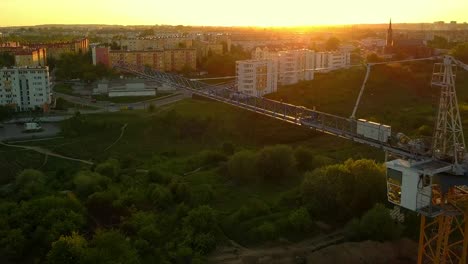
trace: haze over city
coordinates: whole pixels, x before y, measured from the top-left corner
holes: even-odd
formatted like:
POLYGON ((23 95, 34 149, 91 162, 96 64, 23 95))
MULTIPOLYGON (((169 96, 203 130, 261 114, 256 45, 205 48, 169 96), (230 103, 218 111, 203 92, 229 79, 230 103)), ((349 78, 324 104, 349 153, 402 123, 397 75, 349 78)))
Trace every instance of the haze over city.
POLYGON ((467 19, 468 1, 464 0, 449 0, 445 1, 431 0, 418 0, 410 1, 404 0, 382 1, 364 0, 350 1, 342 0, 314 1, 304 0, 274 1, 264 0, 252 1, 248 0, 228 1, 201 0, 193 1, 162 1, 140 0, 127 1, 103 0, 83 0, 78 2, 67 0, 45 0, 38 4, 33 0, 2 0, 1 7, 0 26, 22 26, 44 24, 97 24, 146 25, 162 24, 210 26, 278 26, 325 25, 348 24, 366 24, 381 23, 391 17, 401 23, 411 23, 432 22, 442 20, 463 22, 467 19))

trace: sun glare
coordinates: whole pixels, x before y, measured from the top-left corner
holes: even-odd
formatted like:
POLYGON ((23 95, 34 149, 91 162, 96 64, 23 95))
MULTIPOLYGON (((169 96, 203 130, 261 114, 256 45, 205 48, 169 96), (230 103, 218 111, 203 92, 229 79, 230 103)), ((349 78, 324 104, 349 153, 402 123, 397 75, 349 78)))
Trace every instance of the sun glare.
POLYGON ((425 1, 421 0, 411 1, 398 0, 387 2, 368 0, 345 1, 341 0, 315 1, 305 0, 271 1, 262 0, 256 1, 242 0, 234 1, 215 1, 209 0, 187 1, 160 1, 138 0, 128 1, 106 0, 82 0, 79 4, 69 1, 43 0, 40 6, 36 4, 31 0, 2 0, 2 16, 0 16, 0 26, 15 25, 50 24, 76 24, 81 23, 137 25, 142 24, 168 24, 230 26, 276 26, 326 25, 372 23, 382 23, 391 17, 396 21, 402 21, 415 23, 422 22, 431 22, 439 20, 456 20, 464 22, 464 11, 468 10, 468 2, 463 0, 453 0, 445 6, 434 0, 425 1))

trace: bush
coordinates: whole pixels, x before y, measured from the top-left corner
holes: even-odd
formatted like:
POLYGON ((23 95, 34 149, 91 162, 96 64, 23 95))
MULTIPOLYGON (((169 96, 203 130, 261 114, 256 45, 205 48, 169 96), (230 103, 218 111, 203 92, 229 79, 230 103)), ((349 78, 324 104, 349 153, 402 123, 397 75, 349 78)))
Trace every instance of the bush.
POLYGON ((399 239, 402 233, 402 227, 391 218, 389 210, 385 206, 381 204, 376 204, 374 207, 364 214, 360 220, 355 218, 346 226, 346 235, 348 239, 357 241, 366 240, 384 241, 391 240, 399 239))
POLYGON ((257 170, 261 178, 262 179, 268 181, 275 181, 282 180, 290 178, 295 175, 295 167, 296 161, 291 147, 283 145, 276 145, 278 146, 266 147, 260 151, 257 157, 256 164, 257 170))
POLYGON ((294 211, 289 215, 288 220, 293 229, 300 232, 302 231, 305 232, 309 231, 313 224, 310 217, 309 213, 306 208, 303 207, 299 209, 294 211))
POLYGON ((173 198, 171 193, 166 187, 157 184, 150 187, 150 197, 153 203, 157 208, 161 208, 162 209, 167 208, 172 204, 173 198))
POLYGON ((309 150, 303 147, 299 147, 295 149, 294 154, 297 163, 297 167, 299 171, 305 171, 314 169, 313 164, 314 155, 313 155, 312 151, 309 150))
POLYGON ((118 160, 114 159, 108 159, 108 160, 102 163, 98 164, 96 168, 95 169, 96 172, 102 175, 107 176, 114 180, 118 178, 120 171, 120 165, 118 160))
POLYGON ((150 182, 156 183, 164 185, 168 184, 171 180, 172 177, 168 174, 164 172, 157 168, 153 168, 149 170, 148 175, 150 182))
POLYGON ((229 176, 234 179, 240 182, 251 182, 259 180, 256 176, 255 162, 256 156, 254 152, 248 151, 241 151, 234 154, 229 160, 227 165, 229 176))
POLYGON ((75 185, 75 189, 80 196, 86 197, 95 192, 104 190, 105 188, 111 181, 110 179, 97 173, 88 171, 81 171, 75 176, 73 180, 73 184, 75 185))
POLYGON ((20 198, 31 198, 36 195, 44 191, 45 185, 45 175, 40 171, 35 170, 31 169, 26 169, 17 175, 16 180, 16 188, 18 189, 18 193, 20 198))
POLYGON ((385 175, 385 170, 383 166, 377 164, 371 160, 357 160, 355 161, 351 159, 342 164, 329 165, 305 174, 304 180, 301 186, 302 200, 312 212, 334 219, 343 220, 353 216, 358 216, 371 208, 375 203, 385 201, 386 186, 385 175), (334 207, 334 211, 329 209, 334 207))
POLYGON ((253 230, 254 235, 261 239, 262 240, 271 240, 277 237, 277 232, 276 228, 274 224, 269 222, 265 222, 253 230))

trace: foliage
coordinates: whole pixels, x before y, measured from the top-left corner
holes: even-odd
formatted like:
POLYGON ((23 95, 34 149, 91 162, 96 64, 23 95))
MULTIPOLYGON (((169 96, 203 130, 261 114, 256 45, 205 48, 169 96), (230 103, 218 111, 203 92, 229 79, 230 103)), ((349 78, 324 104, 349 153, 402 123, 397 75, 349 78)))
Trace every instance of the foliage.
POLYGON ((294 229, 296 231, 303 232, 307 231, 311 228, 313 223, 309 214, 309 213, 305 207, 303 207, 294 211, 289 215, 288 220, 290 224, 294 229))
POLYGON ((265 181, 278 181, 291 179, 291 178, 295 173, 295 165, 296 161, 291 147, 283 145, 278 145, 276 146, 266 147, 259 152, 256 161, 258 175, 265 181))
POLYGON ((381 204, 376 204, 375 206, 363 215, 361 219, 353 219, 346 227, 346 235, 349 239, 358 241, 365 240, 372 240, 379 241, 394 240, 399 238, 402 233, 402 227, 393 220, 390 215, 389 209, 385 208, 385 206, 381 204))
POLYGON ((27 169, 18 174, 16 178, 16 187, 18 191, 17 193, 20 198, 31 198, 36 195, 44 191, 45 185, 45 175, 40 171, 35 170, 31 169, 27 169))
POLYGON ((452 53, 455 57, 466 64, 468 64, 468 43, 462 43, 453 48, 452 53))
POLYGON ((97 173, 88 171, 81 171, 74 177, 73 182, 75 189, 80 196, 85 197, 89 196, 91 194, 95 193, 95 192, 104 190, 105 188, 111 181, 108 177, 103 176, 97 173))
POLYGON ((374 63, 381 62, 384 60, 375 53, 372 53, 368 55, 366 59, 367 63, 374 63))
POLYGON ((443 49, 447 49, 452 47, 453 45, 445 38, 444 37, 435 35, 433 40, 428 41, 428 46, 434 48, 443 49))
POLYGON ((135 264, 140 263, 136 249, 132 246, 130 242, 120 232, 111 230, 109 231, 103 230, 97 232, 93 238, 89 243, 89 247, 86 251, 83 262, 81 262, 86 264, 91 263, 103 263, 107 264, 116 263, 122 263, 135 264))
POLYGON ((78 54, 66 53, 61 55, 60 59, 56 61, 56 70, 55 74, 57 79, 60 80, 81 79, 88 82, 96 81, 97 79, 104 78, 109 78, 115 75, 111 70, 107 69, 104 65, 100 64, 96 65, 92 65, 91 56, 89 52, 85 54, 78 54))
POLYGON ((370 160, 355 160, 349 159, 343 164, 329 165, 313 171, 306 173, 301 189, 303 200, 306 205, 313 213, 339 220, 346 219, 354 215, 359 215, 372 207, 374 203, 384 201, 386 188, 385 181, 385 172, 383 167, 370 160), (334 207, 337 210, 329 210, 334 207))
POLYGON ((0 68, 5 67, 10 67, 15 65, 15 56, 8 52, 0 52, 0 68))
POLYGON ((8 119, 12 117, 14 113, 14 109, 11 107, 3 105, 0 105, 0 122, 8 119))
POLYGON ((233 179, 242 182, 250 182, 258 180, 258 177, 256 173, 256 169, 255 165, 256 155, 254 152, 248 151, 240 151, 231 156, 227 164, 229 176, 233 179))
POLYGON ((310 170, 314 168, 313 163, 314 159, 314 155, 313 152, 308 149, 301 146, 294 150, 294 156, 297 163, 297 167, 299 171, 306 171, 310 170))
POLYGON ((87 243, 86 239, 77 233, 73 232, 70 236, 62 236, 56 241, 52 243, 52 247, 47 256, 47 263, 52 264, 60 264, 65 263, 74 264, 78 264, 82 262, 87 247, 87 243))
POLYGON ((326 48, 326 50, 331 51, 333 51, 338 50, 338 49, 340 45, 341 41, 335 37, 330 37, 325 44, 326 48))
POLYGON ((100 174, 108 177, 114 180, 114 181, 117 180, 120 172, 120 165, 118 160, 114 159, 111 158, 102 163, 98 164, 95 169, 96 172, 100 174))

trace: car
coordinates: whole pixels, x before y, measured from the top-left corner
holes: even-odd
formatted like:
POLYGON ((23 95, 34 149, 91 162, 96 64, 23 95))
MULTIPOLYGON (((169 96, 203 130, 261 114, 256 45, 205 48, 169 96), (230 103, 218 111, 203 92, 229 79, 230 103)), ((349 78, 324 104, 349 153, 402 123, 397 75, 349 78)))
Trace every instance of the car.
POLYGON ((97 100, 93 98, 94 99, 91 99, 92 104, 93 103, 96 103, 97 101, 97 100))

